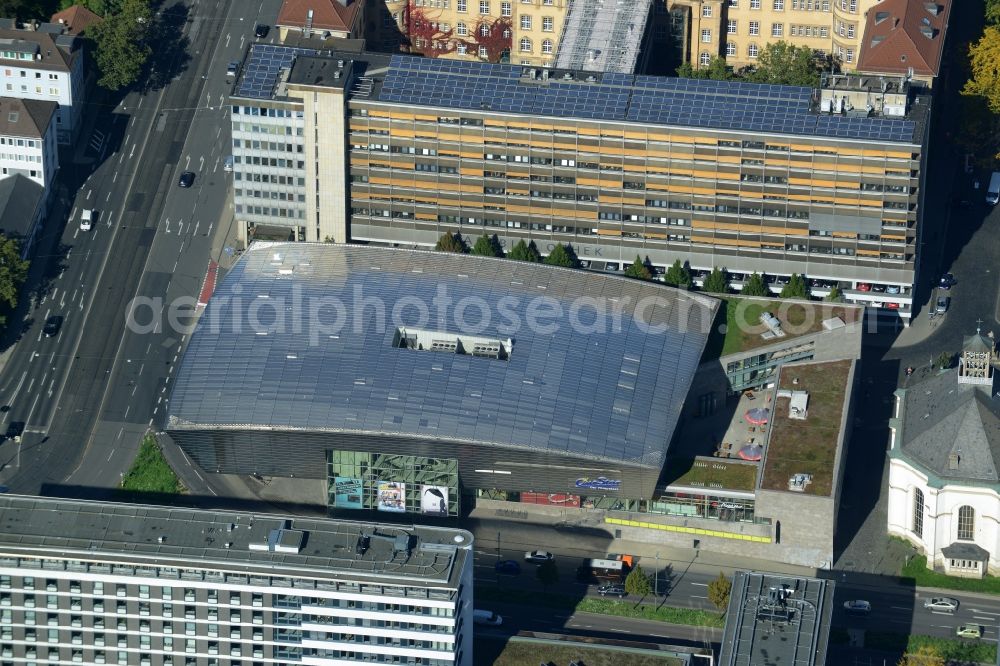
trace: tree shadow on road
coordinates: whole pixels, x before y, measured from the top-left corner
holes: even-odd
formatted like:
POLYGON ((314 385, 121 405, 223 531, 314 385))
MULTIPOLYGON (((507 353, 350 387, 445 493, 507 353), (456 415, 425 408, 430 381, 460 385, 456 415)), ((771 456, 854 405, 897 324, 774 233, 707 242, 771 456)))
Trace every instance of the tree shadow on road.
POLYGON ((37 302, 44 298, 52 293, 53 283, 67 266, 71 246, 60 242, 47 257, 35 257, 34 261, 45 261, 44 271, 33 280, 35 281, 25 284, 22 293, 37 302))
POLYGON ((143 93, 162 89, 186 69, 191 60, 189 50, 190 42, 183 32, 184 24, 193 20, 189 15, 190 9, 181 2, 161 2, 153 2, 155 18, 148 37, 148 43, 152 50, 151 55, 146 64, 146 72, 141 89, 143 93))

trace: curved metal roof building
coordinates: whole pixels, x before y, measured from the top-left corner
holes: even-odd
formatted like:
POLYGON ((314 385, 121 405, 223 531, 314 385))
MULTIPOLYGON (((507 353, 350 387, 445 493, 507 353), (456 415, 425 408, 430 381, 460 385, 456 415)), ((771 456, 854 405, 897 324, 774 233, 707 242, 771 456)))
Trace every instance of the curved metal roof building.
POLYGON ((167 428, 207 469, 237 469, 236 457, 261 457, 247 450, 220 465, 217 450, 184 444, 184 432, 258 431, 296 433, 289 441, 322 434, 326 447, 376 438, 402 447, 404 442, 424 442, 559 455, 659 470, 717 307, 716 300, 649 282, 511 260, 425 251, 325 244, 257 243, 250 248, 221 282, 201 318, 180 365, 169 408, 167 428))

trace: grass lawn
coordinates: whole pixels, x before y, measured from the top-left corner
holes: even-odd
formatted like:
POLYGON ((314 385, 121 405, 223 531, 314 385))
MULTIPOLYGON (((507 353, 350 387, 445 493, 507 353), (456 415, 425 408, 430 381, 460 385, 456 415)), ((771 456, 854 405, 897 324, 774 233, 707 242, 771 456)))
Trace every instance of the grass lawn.
POLYGON ((560 665, 581 661, 588 666, 618 666, 623 663, 632 666, 683 666, 685 662, 679 658, 656 654, 652 651, 625 650, 596 646, 562 645, 538 641, 528 641, 516 638, 507 642, 499 654, 489 654, 488 649, 484 651, 478 645, 482 639, 477 638, 475 651, 477 664, 492 664, 496 666, 520 666, 551 662, 560 665), (478 656, 482 653, 488 654, 488 660, 483 660, 478 656))
POLYGON ((997 648, 995 644, 979 641, 943 638, 920 635, 909 636, 891 632, 865 631, 864 648, 900 653, 914 653, 921 647, 927 645, 934 647, 947 663, 996 663, 997 648))
POLYGON ((170 468, 163 455, 158 443, 153 435, 146 435, 141 444, 137 457, 123 479, 121 487, 126 491, 148 493, 173 494, 181 493, 184 489, 174 471, 170 468))
POLYGON ((779 388, 805 391, 809 394, 806 420, 793 420, 788 417, 789 399, 774 400, 770 437, 768 443, 760 487, 773 490, 788 490, 788 480, 796 473, 812 474, 812 482, 805 487, 804 494, 826 496, 831 494, 835 460, 846 387, 851 365, 850 360, 824 363, 808 363, 801 365, 786 365, 781 368, 779 388))
POLYGON ((721 300, 717 323, 725 323, 725 332, 720 332, 717 325, 713 328, 702 360, 758 348, 781 342, 785 342, 799 336, 822 330, 822 321, 834 317, 839 317, 846 323, 853 323, 859 316, 859 309, 830 303, 807 303, 783 301, 777 298, 750 298, 728 297, 711 294, 721 300), (779 339, 763 339, 760 335, 768 330, 760 321, 760 315, 768 311, 780 321, 787 336, 779 339))
POLYGON ((931 587, 992 594, 1000 594, 1000 577, 988 575, 981 579, 963 578, 950 576, 928 569, 926 565, 926 555, 914 555, 904 566, 901 573, 901 577, 913 579, 917 587, 931 587))
POLYGON ((748 491, 754 491, 756 484, 757 463, 739 462, 706 457, 707 458, 673 458, 667 459, 665 477, 668 485, 678 485, 748 491))
POLYGON ((623 617, 653 620, 682 625, 722 628, 725 622, 724 617, 718 613, 694 609, 665 606, 657 607, 655 603, 644 603, 637 606, 635 600, 624 600, 597 598, 579 598, 556 594, 539 594, 535 591, 487 586, 477 586, 475 590, 475 598, 477 602, 492 602, 541 606, 558 610, 595 613, 623 617))

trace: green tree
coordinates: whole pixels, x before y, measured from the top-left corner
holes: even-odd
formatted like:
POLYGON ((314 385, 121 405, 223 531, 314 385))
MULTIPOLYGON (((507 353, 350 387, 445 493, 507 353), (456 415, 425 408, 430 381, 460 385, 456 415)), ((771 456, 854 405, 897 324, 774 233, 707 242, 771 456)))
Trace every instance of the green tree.
POLYGON ((31 19, 40 19, 44 21, 48 21, 51 14, 51 10, 52 6, 48 0, 0 0, 0 16, 19 19, 23 21, 31 19))
POLYGON ((825 300, 831 302, 841 302, 843 298, 842 294, 838 286, 832 286, 828 294, 824 299, 825 300))
POLYGON ((780 293, 780 298, 788 298, 807 299, 809 296, 809 288, 805 280, 801 275, 792 273, 788 283, 784 285, 780 293))
POLYGON ((120 12, 107 16, 105 20, 90 27, 88 33, 95 43, 95 60, 101 75, 98 84, 111 91, 116 91, 131 85, 137 81, 151 52, 146 40, 152 17, 152 12, 148 0, 123 0, 120 12))
POLYGON ((684 63, 677 68, 677 76, 683 78, 691 78, 721 80, 731 80, 737 78, 723 57, 715 56, 711 60, 708 66, 696 70, 690 62, 684 63))
POLYGON ((514 260, 531 262, 536 263, 541 262, 541 256, 533 240, 527 243, 522 239, 513 247, 507 257, 514 260))
POLYGON ((666 284, 683 289, 690 289, 692 285, 692 279, 689 271, 678 258, 674 263, 665 273, 664 280, 666 284))
POLYGON ((465 253, 468 249, 465 242, 460 233, 445 232, 436 243, 435 248, 438 251, 457 253, 465 253))
POLYGON ((504 257, 504 251, 496 235, 484 235, 476 241, 470 253, 474 255, 493 257, 504 257))
POLYGON ((946 661, 938 648, 933 645, 927 644, 923 644, 914 652, 905 654, 898 663, 898 666, 946 666, 946 661))
POLYGON ((121 10, 122 0, 60 0, 60 9, 66 9, 74 5, 78 4, 92 11, 102 17, 111 14, 115 14, 121 10))
POLYGON ((637 255, 632 265, 629 266, 624 272, 625 276, 642 280, 650 280, 652 277, 652 273, 638 255, 637 255))
POLYGON ((986 0, 985 15, 986 21, 990 24, 996 24, 1000 23, 1000 0, 986 0))
POLYGON ((747 279, 740 293, 746 296, 765 297, 770 295, 770 291, 760 274, 753 272, 747 279))
POLYGON ((721 269, 716 266, 704 280, 702 290, 706 292, 715 293, 727 293, 728 289, 728 277, 725 269, 721 269))
POLYGON ((577 257, 571 246, 567 245, 557 244, 550 253, 544 260, 546 264, 571 268, 576 268, 580 265, 577 257))
POLYGON ((728 605, 732 587, 731 581, 720 571, 719 576, 708 584, 707 593, 709 599, 714 606, 721 611, 725 611, 728 605))
POLYGON ((971 76, 966 82, 962 91, 962 95, 976 96, 984 98, 993 113, 1000 113, 1000 28, 988 25, 979 41, 969 47, 969 57, 971 68, 971 76))
POLYGON ((0 302, 12 309, 16 307, 18 302, 18 295, 21 287, 27 277, 29 262, 21 258, 21 244, 19 240, 0 234, 0 302))
POLYGON ((640 565, 636 565, 629 573, 626 577, 624 586, 626 593, 637 596, 641 599, 649 595, 654 590, 650 576, 646 574, 640 565))
POLYGON ((936 362, 938 366, 942 369, 946 369, 951 367, 953 359, 953 354, 945 351, 940 353, 938 357, 936 362))
POLYGON ((761 49, 755 66, 747 72, 745 78, 753 82, 815 87, 820 83, 819 70, 812 49, 804 46, 799 47, 784 41, 778 41, 766 45, 761 49))
POLYGON ((546 590, 549 586, 558 582, 559 574, 557 566, 554 560, 548 560, 538 565, 536 572, 536 577, 546 590))

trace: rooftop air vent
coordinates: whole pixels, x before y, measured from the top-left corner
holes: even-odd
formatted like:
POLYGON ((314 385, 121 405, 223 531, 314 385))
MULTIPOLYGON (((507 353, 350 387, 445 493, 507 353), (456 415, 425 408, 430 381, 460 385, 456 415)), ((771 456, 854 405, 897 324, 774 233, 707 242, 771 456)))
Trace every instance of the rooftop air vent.
POLYGON ((940 13, 941 7, 935 2, 925 2, 924 6, 927 11, 934 16, 936 16, 940 13))
POLYGON ((934 37, 934 31, 932 27, 926 26, 922 26, 920 30, 921 32, 926 38, 931 39, 934 37))
POLYGON ((456 334, 443 331, 437 331, 399 327, 395 335, 392 343, 395 348, 423 351, 432 351, 491 358, 505 361, 509 359, 513 342, 510 338, 498 339, 469 335, 456 334))
POLYGON ((805 492, 806 486, 812 482, 812 474, 799 473, 794 475, 789 479, 788 486, 788 490, 796 492, 805 492))

